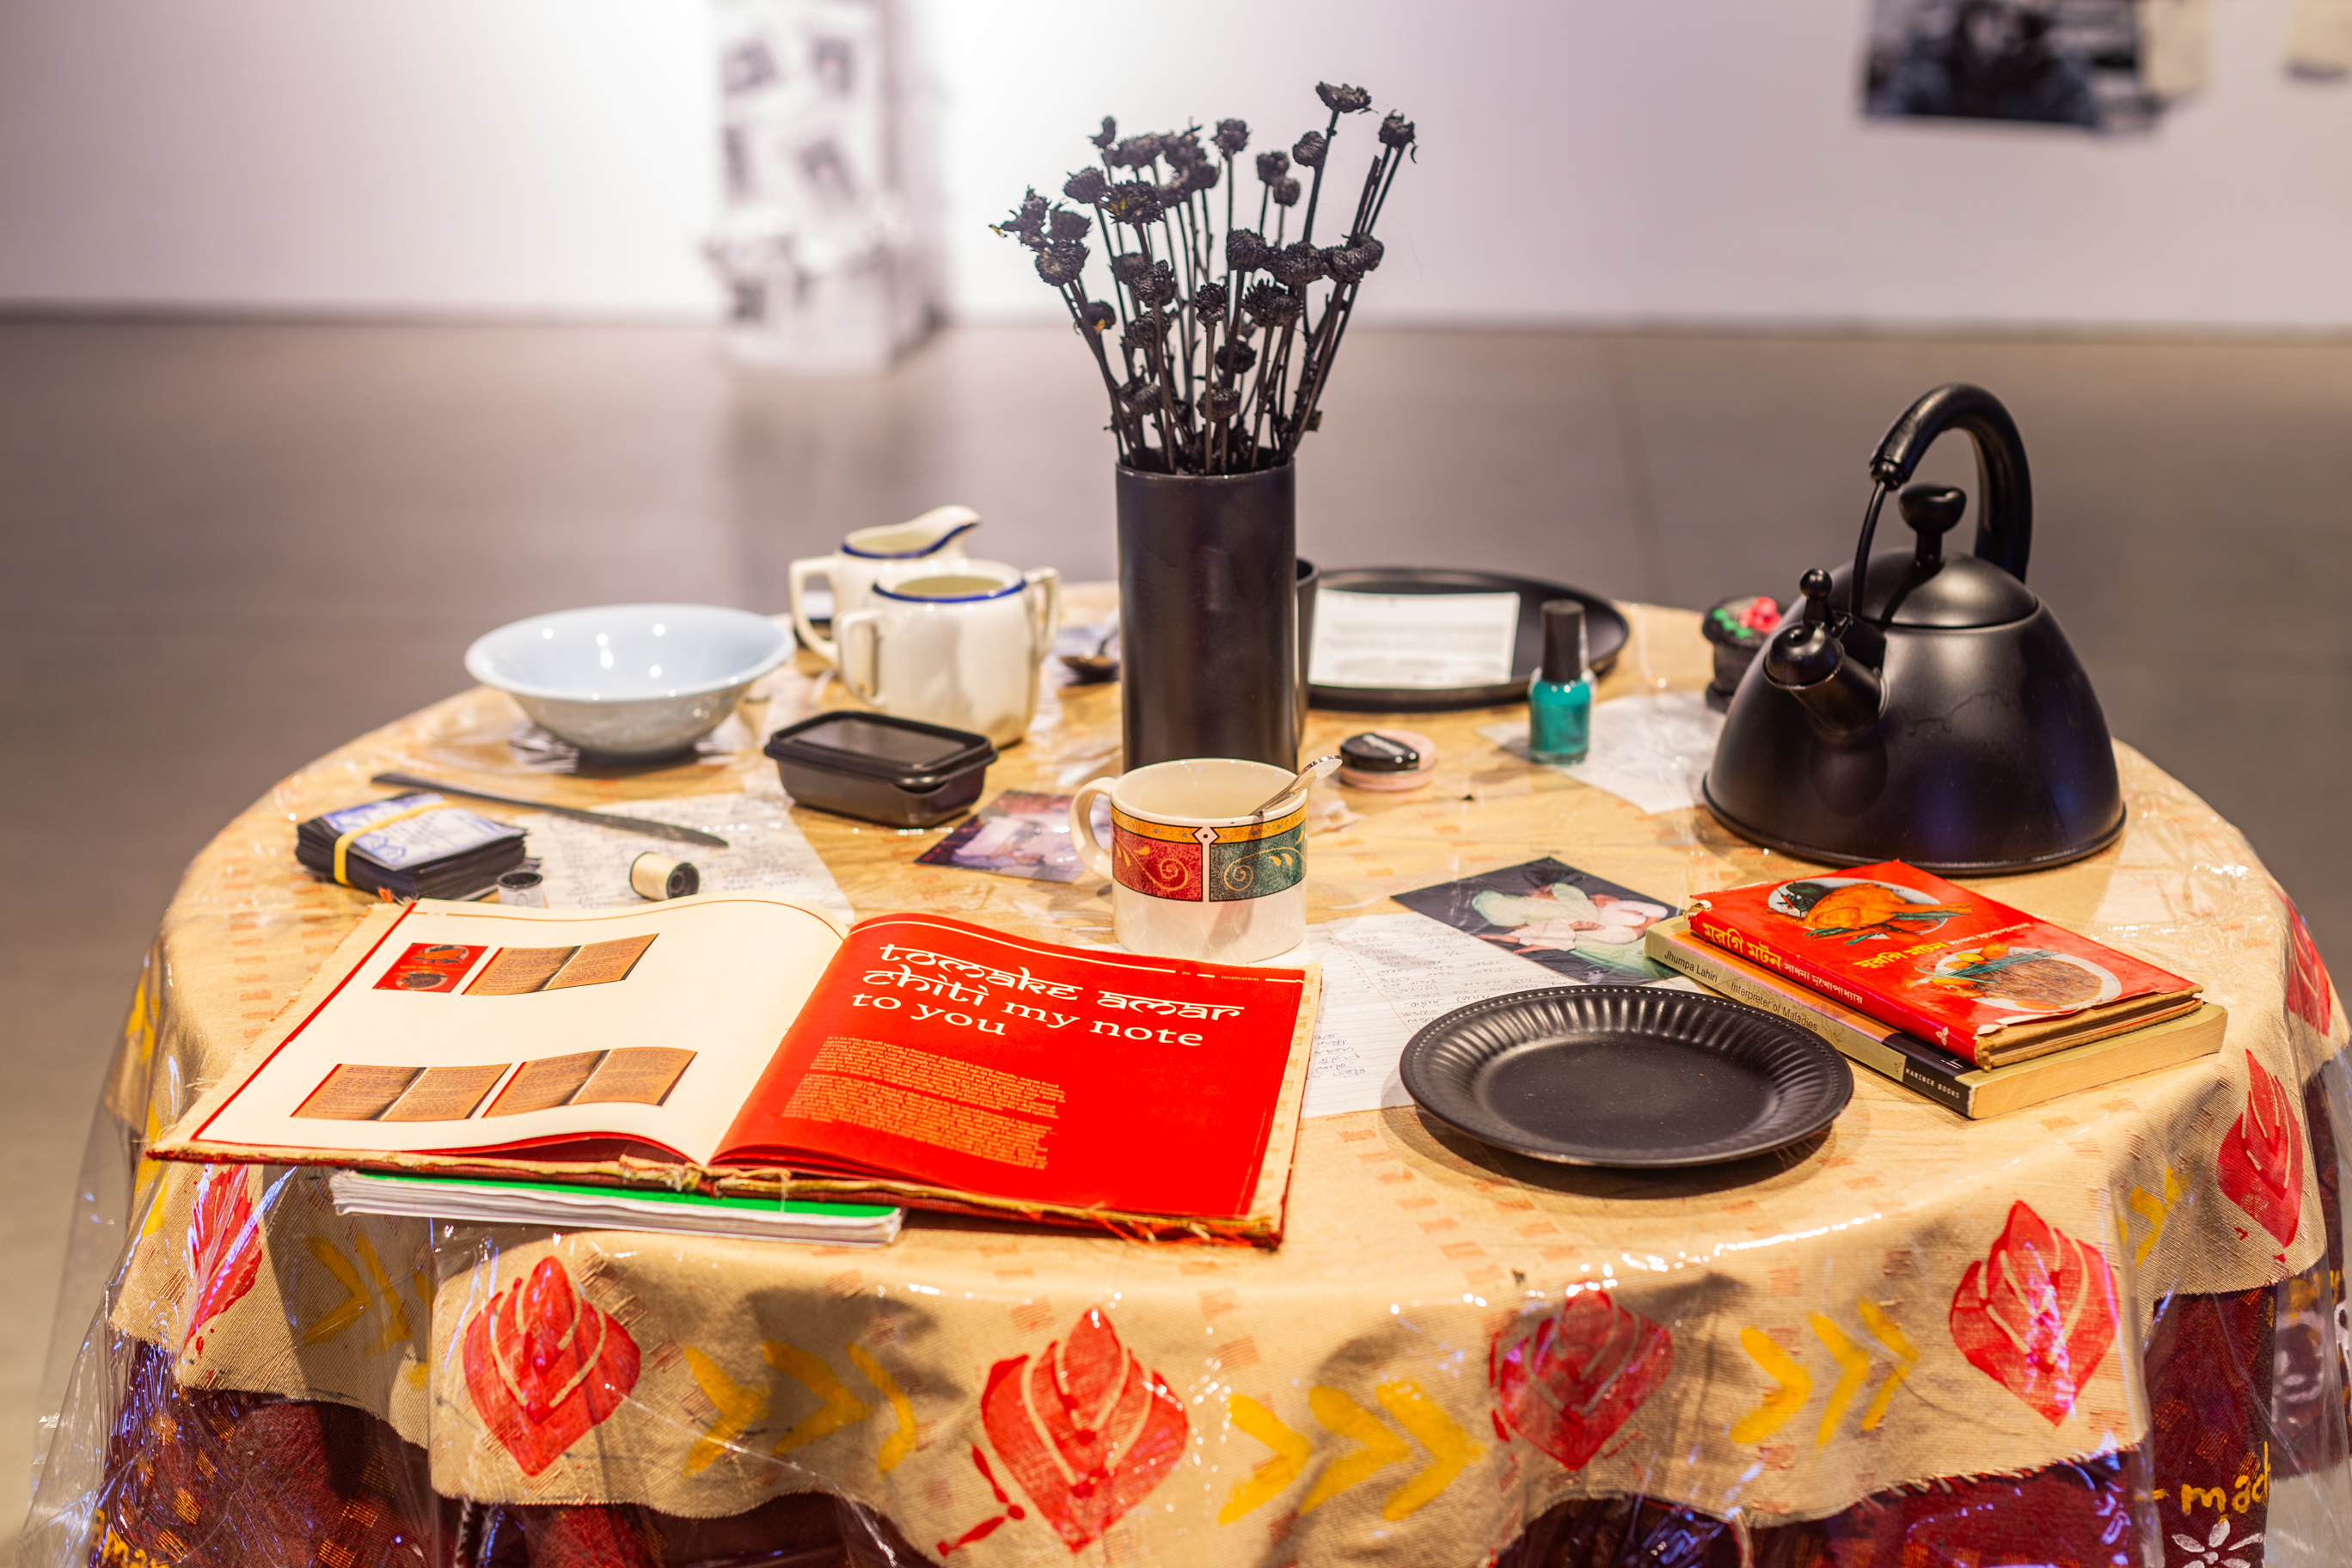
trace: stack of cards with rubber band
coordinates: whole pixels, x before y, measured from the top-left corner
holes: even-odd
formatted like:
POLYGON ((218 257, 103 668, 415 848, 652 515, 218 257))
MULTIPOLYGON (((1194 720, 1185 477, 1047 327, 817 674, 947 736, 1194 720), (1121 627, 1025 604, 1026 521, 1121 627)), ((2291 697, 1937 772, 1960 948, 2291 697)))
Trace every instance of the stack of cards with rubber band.
POLYGON ((394 900, 470 898, 493 888, 499 876, 521 865, 525 858, 525 830, 490 820, 429 793, 416 793, 341 808, 299 824, 295 855, 302 865, 331 880, 394 900))

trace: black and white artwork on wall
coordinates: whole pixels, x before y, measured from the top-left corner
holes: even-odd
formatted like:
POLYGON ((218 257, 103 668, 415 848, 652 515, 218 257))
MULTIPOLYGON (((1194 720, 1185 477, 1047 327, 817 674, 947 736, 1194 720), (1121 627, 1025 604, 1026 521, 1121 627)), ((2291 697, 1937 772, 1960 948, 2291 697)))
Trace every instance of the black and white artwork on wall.
POLYGON ((2144 129, 2161 107, 2142 79, 2140 39, 2134 0, 1873 0, 1864 90, 1865 112, 1874 117, 1981 120, 2044 124, 2102 132, 2144 129))

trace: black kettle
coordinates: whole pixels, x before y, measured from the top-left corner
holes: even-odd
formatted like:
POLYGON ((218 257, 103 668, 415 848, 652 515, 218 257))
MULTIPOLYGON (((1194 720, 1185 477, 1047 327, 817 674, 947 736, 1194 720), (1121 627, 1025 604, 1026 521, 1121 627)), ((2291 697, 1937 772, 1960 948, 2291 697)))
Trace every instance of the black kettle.
POLYGON ((1874 483, 1852 569, 1802 574, 1803 605, 1772 636, 1736 689, 1702 792, 1708 808, 1734 833, 1808 860, 1849 865, 1896 858, 1935 872, 1974 876, 2056 865, 2099 850, 2119 835, 2125 816, 2110 736, 2093 686, 2053 615, 2024 584, 2032 524, 2029 468, 2014 419, 1992 395, 1971 384, 1949 384, 1923 395, 1892 426, 1869 463, 1874 483), (1979 518, 1973 556, 1945 555, 1942 538, 1967 508, 1958 489, 1906 483, 1931 442, 1955 426, 1972 437, 1978 460, 1979 518), (1901 514, 1915 534, 1912 549, 1869 552, 1881 507, 1899 488, 1901 514))

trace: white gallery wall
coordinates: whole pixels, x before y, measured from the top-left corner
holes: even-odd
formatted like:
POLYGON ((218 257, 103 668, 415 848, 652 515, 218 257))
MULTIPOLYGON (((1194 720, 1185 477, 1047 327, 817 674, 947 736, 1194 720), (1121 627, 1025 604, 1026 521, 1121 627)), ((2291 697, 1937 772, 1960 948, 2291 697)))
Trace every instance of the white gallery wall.
MULTIPOLYGON (((1091 152, 1081 139, 1107 110, 1131 131, 1239 113, 1272 145, 1319 122, 1315 79, 1357 80, 1419 121, 1424 144, 1382 222, 1391 258, 1366 308, 1392 322, 1595 321, 2331 329, 2352 325, 2352 82, 2289 77, 2282 55, 2293 0, 2214 0, 2212 80, 2143 135, 2003 125, 1864 121, 1854 106, 1867 0, 1202 0, 1177 7, 1103 5, 1100 0, 904 0, 918 105, 932 127, 950 306, 967 320, 1050 315, 1053 302, 1013 246, 986 230, 1031 182, 1048 187, 1091 152)), ((701 0, 0 0, 0 306, 711 319, 719 299, 698 249, 716 213, 715 62, 701 0)), ((1335 170, 1370 140, 1358 121, 1335 170)))

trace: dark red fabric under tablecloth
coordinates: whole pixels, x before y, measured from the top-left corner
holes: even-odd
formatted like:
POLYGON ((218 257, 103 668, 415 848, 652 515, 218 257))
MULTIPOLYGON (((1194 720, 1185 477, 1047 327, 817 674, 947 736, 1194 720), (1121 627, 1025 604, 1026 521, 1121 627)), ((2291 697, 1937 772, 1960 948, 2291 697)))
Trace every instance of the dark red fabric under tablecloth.
POLYGON ((100 1527, 94 1562, 127 1568, 439 1568, 433 1544, 451 1538, 460 1509, 432 1497, 422 1451, 402 1442, 389 1426, 362 1412, 336 1405, 233 1393, 191 1393, 177 1386, 169 1353, 142 1343, 133 1349, 125 1394, 112 1427, 108 1479, 96 1510, 100 1527))

